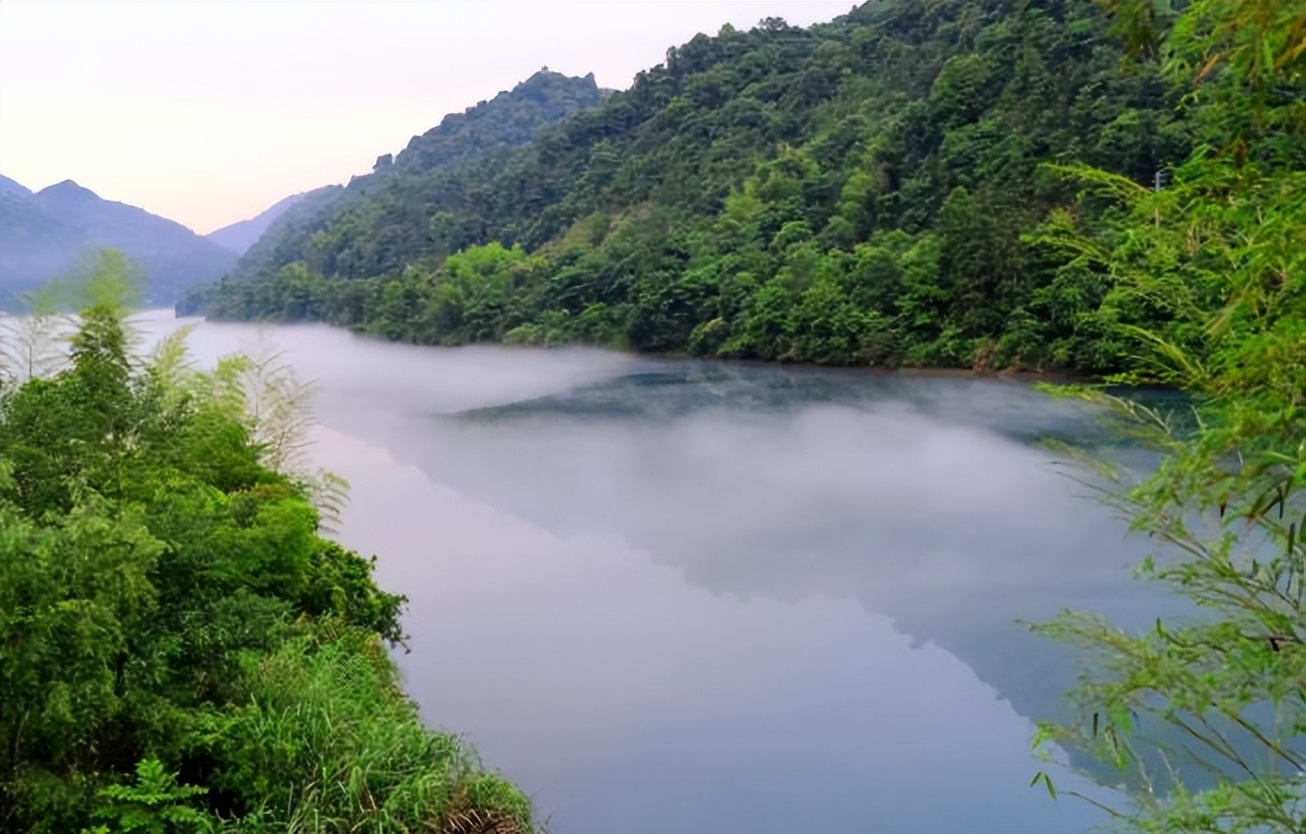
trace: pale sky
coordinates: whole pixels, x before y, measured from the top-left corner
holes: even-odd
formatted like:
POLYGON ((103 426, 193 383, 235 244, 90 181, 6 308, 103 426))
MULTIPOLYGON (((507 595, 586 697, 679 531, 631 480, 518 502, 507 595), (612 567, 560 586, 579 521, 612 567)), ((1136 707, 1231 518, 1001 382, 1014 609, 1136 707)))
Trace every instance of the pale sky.
POLYGON ((0 172, 34 190, 69 178, 105 197, 139 206, 205 233, 255 214, 285 196, 366 173, 379 154, 396 152, 450 112, 459 112, 516 84, 544 66, 574 76, 593 71, 600 86, 625 89, 639 71, 664 61, 666 49, 703 32, 714 35, 725 22, 743 30, 772 15, 804 27, 848 12, 853 0, 665 0, 658 2, 519 0, 515 2, 321 1, 284 2, 156 0, 152 2, 4 0, 0 4, 0 172))

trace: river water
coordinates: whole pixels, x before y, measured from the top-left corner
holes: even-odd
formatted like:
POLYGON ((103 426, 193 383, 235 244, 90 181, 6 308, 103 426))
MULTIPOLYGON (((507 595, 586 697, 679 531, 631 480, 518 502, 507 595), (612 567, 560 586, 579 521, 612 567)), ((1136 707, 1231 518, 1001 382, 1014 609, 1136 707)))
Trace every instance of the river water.
MULTIPOLYGON (((1103 819, 1088 803, 1028 786, 1041 764, 1028 750, 1034 719, 1056 716, 1076 668, 1066 649, 1030 635, 1019 621, 1044 619, 1069 606, 1148 623, 1159 605, 1129 574, 1145 549, 1037 444, 1042 436, 1096 439, 1090 414, 1015 382, 643 358, 593 350, 445 349, 386 344, 319 326, 271 327, 201 323, 188 339, 200 365, 232 351, 265 352, 273 345, 317 390, 313 461, 347 478, 353 487, 339 536, 345 544, 377 557, 379 582, 408 596, 409 648, 396 658, 427 723, 464 735, 487 763, 526 789, 553 832, 1081 832, 1103 819)), ((150 314, 140 324, 152 336, 177 327, 168 315, 150 314)), ((1061 788, 1097 789, 1072 775, 1054 772, 1061 788)))

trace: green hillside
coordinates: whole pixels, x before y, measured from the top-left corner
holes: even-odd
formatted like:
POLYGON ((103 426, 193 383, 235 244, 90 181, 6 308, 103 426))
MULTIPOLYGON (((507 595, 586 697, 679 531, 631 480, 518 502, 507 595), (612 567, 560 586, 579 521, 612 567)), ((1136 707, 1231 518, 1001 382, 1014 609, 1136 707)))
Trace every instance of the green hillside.
POLYGON ((573 116, 514 153, 419 172, 401 156, 375 188, 283 256, 189 299, 181 308, 217 317, 321 320, 417 343, 581 341, 645 351, 842 364, 1063 368, 1092 373, 1120 370, 1127 347, 1118 325, 1165 320, 1164 305, 1117 307, 1107 275, 1044 240, 1055 237, 1063 208, 1090 225, 1105 216, 1106 201, 1078 198, 1079 183, 1046 163, 1086 163, 1150 188, 1222 128, 1199 107, 1177 108, 1185 91, 1165 82, 1159 59, 1125 46, 1131 37, 1089 0, 875 0, 834 21, 803 30, 769 19, 747 33, 724 27, 716 37, 698 36, 597 107, 573 116))
POLYGON ((403 151, 378 157, 373 173, 353 178, 347 186, 328 186, 311 192, 285 212, 243 256, 233 276, 236 281, 265 276, 290 263, 303 261, 321 273, 351 277, 379 275, 395 270, 434 246, 428 223, 415 211, 413 192, 438 187, 445 172, 470 163, 494 168, 513 150, 529 143, 538 130, 601 102, 604 96, 592 77, 572 78, 544 69, 510 90, 459 114, 448 114, 438 126, 412 139, 403 151))

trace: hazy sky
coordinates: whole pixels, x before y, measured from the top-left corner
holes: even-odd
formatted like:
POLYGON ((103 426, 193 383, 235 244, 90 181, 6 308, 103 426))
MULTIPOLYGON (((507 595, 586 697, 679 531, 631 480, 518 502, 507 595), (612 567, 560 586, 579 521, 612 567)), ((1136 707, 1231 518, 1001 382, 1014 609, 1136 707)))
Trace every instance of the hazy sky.
POLYGON ((3 0, 0 4, 0 172, 35 190, 71 178, 108 199, 124 201, 181 222, 202 233, 253 215, 282 197, 368 172, 377 155, 396 151, 444 117, 511 87, 542 67, 578 76, 593 71, 600 86, 626 89, 637 72, 661 62, 668 46, 681 44, 700 32, 714 34, 726 22, 744 30, 770 15, 804 26, 848 12, 853 0, 758 0, 654 2, 519 0, 515 2, 252 2, 3 0))

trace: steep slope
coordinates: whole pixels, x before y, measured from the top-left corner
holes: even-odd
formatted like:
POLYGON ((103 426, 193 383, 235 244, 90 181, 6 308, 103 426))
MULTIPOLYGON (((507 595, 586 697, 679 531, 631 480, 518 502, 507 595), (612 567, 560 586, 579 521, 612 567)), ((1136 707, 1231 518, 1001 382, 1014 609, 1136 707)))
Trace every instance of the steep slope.
POLYGON ((68 180, 24 197, 13 193, 0 199, 0 286, 10 294, 20 293, 72 271, 96 250, 108 247, 120 249, 142 270, 144 281, 142 300, 145 304, 171 304, 191 286, 216 279, 234 266, 235 255, 197 235, 181 225, 126 204, 101 199, 95 193, 68 180))
POLYGON ((242 276, 270 274, 280 266, 301 259, 303 248, 312 235, 333 217, 345 194, 345 186, 329 185, 305 193, 279 217, 275 219, 258 239, 241 255, 235 274, 242 276))
MULTIPOLYGON (((0 175, 0 229, 8 229, 8 236, 19 238, 39 233, 42 228, 52 231, 57 224, 50 218, 44 218, 37 214, 24 211, 22 202, 24 198, 30 195, 31 191, 13 179, 0 175)), ((19 309, 20 306, 13 292, 6 286, 2 267, 8 246, 0 247, 0 311, 19 309)))
POLYGON ((329 187, 312 192, 314 199, 301 202, 285 223, 274 224, 242 259, 236 277, 261 275, 292 262, 330 260, 323 268, 352 276, 375 275, 394 270, 432 246, 434 239, 425 219, 408 213, 409 192, 431 177, 466 164, 502 159, 505 154, 530 142, 540 129, 601 103, 606 94, 598 88, 592 75, 577 79, 543 69, 519 85, 461 113, 447 115, 438 126, 415 138, 397 155, 385 154, 377 159, 373 173, 353 178, 345 188, 329 187), (346 253, 338 252, 334 242, 341 229, 368 228, 376 232, 357 238, 359 245, 346 253))
POLYGON ((15 195, 21 197, 26 197, 32 193, 29 189, 12 179, 4 176, 0 174, 0 197, 15 195))
POLYGON ((273 223, 306 195, 302 193, 284 198, 254 217, 233 223, 212 232, 205 236, 209 240, 239 255, 243 255, 267 230, 273 223))
POLYGON ((1056 207, 1073 204, 1075 190, 1040 165, 1081 159, 1149 184, 1156 169, 1182 159, 1193 139, 1176 119, 1155 65, 1124 72, 1107 20, 1090 0, 937 0, 876 0, 832 22, 801 30, 770 19, 748 33, 725 27, 716 37, 698 36, 597 108, 578 114, 512 155, 417 174, 397 169, 377 192, 315 231, 294 269, 262 272, 231 284, 207 303, 212 315, 314 317, 416 342, 585 340, 638 349, 844 364, 1055 365, 1095 371, 1112 368, 1120 348, 1103 338, 1094 314, 1108 290, 1100 276, 1070 269, 1027 241, 1056 207))
POLYGON ((63 273, 71 267, 77 253, 82 251, 85 241, 80 231, 42 210, 29 199, 31 192, 12 191, 0 195, 0 310, 20 310, 22 306, 18 299, 19 294, 40 285, 50 278, 63 273))

